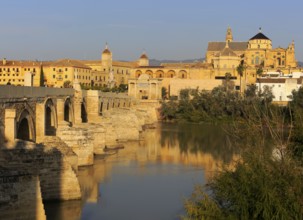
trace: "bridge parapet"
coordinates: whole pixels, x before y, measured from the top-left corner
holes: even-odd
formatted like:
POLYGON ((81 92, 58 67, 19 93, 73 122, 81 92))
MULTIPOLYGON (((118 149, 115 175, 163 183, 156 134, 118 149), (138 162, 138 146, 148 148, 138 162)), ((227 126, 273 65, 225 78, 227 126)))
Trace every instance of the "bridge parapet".
POLYGON ((17 86, 7 85, 4 85, 0 86, 0 99, 5 99, 32 98, 44 98, 50 96, 73 96, 74 94, 74 89, 68 88, 59 88, 41 87, 37 87, 17 86))

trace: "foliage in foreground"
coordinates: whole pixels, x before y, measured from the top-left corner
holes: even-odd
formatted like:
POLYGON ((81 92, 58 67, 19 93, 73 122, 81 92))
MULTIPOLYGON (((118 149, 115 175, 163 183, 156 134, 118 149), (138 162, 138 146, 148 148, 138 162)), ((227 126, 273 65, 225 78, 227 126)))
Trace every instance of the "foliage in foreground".
POLYGON ((260 104, 254 103, 248 110, 244 112, 240 125, 236 123, 235 128, 229 134, 234 136, 235 146, 242 141, 239 147, 242 149, 241 160, 237 161, 233 169, 223 168, 205 187, 197 186, 193 194, 185 203, 186 215, 183 219, 303 219, 303 153, 303 123, 302 119, 303 107, 303 88, 298 91, 293 93, 293 99, 288 108, 284 109, 272 107, 270 104, 260 104), (267 142, 270 137, 271 141, 267 142))
POLYGON ((204 188, 198 186, 190 199, 185 202, 185 206, 187 213, 186 219, 303 219, 302 201, 303 190, 302 181, 302 170, 294 168, 297 167, 291 160, 282 161, 262 158, 258 155, 254 154, 245 157, 242 162, 238 163, 233 170, 224 170, 219 174, 204 188), (212 193, 206 194, 207 191, 212 193))

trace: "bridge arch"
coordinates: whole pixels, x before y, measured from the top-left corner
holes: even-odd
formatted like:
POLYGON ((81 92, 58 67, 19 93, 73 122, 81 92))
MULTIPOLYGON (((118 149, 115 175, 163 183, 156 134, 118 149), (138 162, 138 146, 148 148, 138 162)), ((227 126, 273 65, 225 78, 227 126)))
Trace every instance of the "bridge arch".
POLYGON ((72 98, 68 97, 65 99, 64 106, 64 121, 71 123, 75 122, 74 121, 74 111, 71 99, 72 98))
POLYGON ((53 136, 56 135, 57 121, 57 115, 55 106, 53 100, 50 98, 48 98, 45 102, 45 135, 49 136, 53 136))
POLYGON ((87 109, 86 100, 83 98, 81 105, 81 115, 82 123, 87 123, 88 121, 87 113, 87 109))
POLYGON ((35 133, 34 120, 30 110, 28 109, 24 109, 20 114, 18 118, 17 119, 17 130, 16 128, 17 134, 17 139, 28 141, 35 141, 35 137, 36 137, 35 133))

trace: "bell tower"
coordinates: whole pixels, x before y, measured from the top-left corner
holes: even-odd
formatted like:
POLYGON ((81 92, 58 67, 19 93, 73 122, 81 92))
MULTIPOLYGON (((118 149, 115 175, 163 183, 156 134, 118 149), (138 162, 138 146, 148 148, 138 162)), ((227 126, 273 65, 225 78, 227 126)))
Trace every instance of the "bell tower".
POLYGON ((226 33, 226 42, 232 42, 233 41, 233 37, 231 28, 229 26, 226 33))

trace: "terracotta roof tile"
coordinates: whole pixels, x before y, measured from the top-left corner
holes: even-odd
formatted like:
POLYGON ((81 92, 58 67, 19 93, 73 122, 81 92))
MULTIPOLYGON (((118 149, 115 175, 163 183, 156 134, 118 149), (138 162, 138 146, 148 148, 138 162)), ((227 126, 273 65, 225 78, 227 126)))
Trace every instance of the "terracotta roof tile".
MULTIPOLYGON (((230 48, 234 51, 245 51, 247 48, 248 42, 229 42, 229 48, 230 48)), ((225 48, 226 44, 226 42, 209 42, 208 45, 207 51, 221 51, 225 48)))

